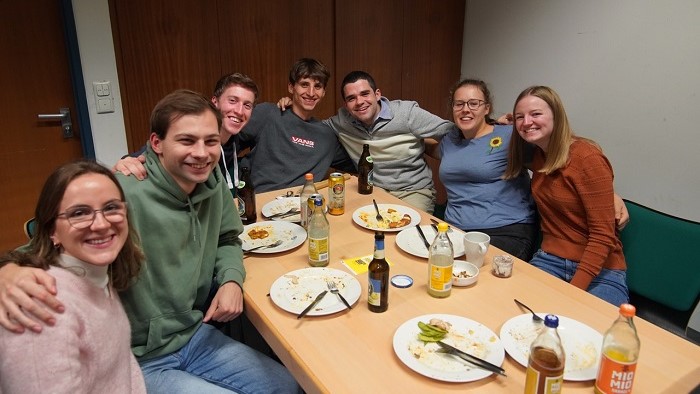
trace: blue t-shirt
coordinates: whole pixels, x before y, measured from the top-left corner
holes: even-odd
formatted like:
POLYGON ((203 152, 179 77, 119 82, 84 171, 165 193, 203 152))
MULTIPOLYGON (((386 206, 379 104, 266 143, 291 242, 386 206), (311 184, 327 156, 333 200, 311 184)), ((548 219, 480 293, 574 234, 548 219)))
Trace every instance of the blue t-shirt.
POLYGON ((512 132, 512 126, 496 125, 492 133, 478 138, 464 140, 460 130, 456 128, 442 138, 440 143, 441 161, 439 169, 439 176, 446 189, 448 199, 445 214, 445 220, 463 230, 496 228, 518 223, 536 223, 535 205, 531 196, 529 176, 525 172, 515 179, 507 180, 501 179, 507 166, 509 144, 512 132))

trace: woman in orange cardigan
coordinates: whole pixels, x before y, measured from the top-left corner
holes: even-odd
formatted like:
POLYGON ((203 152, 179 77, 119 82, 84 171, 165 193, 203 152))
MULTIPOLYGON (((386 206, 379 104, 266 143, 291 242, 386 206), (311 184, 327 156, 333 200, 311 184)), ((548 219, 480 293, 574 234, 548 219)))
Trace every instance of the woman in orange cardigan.
POLYGON ((540 217, 540 224, 543 238, 541 248, 529 262, 535 266, 615 305, 629 301, 626 281, 626 265, 620 240, 616 231, 613 195, 613 169, 596 142, 577 136, 572 132, 561 100, 555 91, 545 86, 535 86, 526 89, 519 95, 515 103, 513 113, 516 132, 511 139, 508 165, 505 175, 506 179, 514 178, 528 167, 533 173, 531 187, 540 217), (531 160, 525 157, 527 143, 535 146, 531 160))

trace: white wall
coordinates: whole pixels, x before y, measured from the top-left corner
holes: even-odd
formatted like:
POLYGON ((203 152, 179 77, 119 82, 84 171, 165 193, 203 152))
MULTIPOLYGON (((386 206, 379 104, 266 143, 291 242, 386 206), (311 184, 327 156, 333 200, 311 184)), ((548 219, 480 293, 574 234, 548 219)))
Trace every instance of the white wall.
POLYGON ((615 190, 624 197, 665 212, 700 222, 700 154, 700 131, 696 114, 700 109, 700 2, 693 0, 654 1, 650 0, 590 0, 586 1, 560 0, 467 0, 462 68, 462 76, 481 78, 487 82, 495 98, 495 112, 500 113, 511 112, 515 97, 527 86, 537 84, 548 85, 560 93, 575 132, 596 140, 603 148, 615 169, 615 190))
POLYGON ((110 167, 122 156, 127 153, 127 146, 125 128, 116 65, 116 61, 110 23, 108 0, 72 0, 86 93, 90 119, 97 160, 110 167), (97 114, 95 97, 93 91, 93 81, 111 81, 115 112, 111 113, 97 114))

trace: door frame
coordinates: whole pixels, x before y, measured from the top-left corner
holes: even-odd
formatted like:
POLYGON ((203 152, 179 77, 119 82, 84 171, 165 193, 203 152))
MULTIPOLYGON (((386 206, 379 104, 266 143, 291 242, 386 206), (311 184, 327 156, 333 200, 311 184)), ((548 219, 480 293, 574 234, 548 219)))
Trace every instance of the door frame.
POLYGON ((96 158, 94 144, 91 127, 90 119, 81 61, 74 15, 73 11, 72 0, 61 0, 61 8, 68 60, 70 71, 70 78, 74 96, 74 105, 76 109, 76 115, 79 127, 79 138, 81 142, 83 157, 94 160, 96 158))

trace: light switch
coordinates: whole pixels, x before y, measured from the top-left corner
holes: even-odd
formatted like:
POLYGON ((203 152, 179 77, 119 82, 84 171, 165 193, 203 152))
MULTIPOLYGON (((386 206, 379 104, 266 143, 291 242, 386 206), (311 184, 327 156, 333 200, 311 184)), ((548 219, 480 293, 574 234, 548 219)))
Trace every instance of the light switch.
POLYGON ((110 81, 93 81, 93 89, 95 97, 96 103, 96 111, 98 114, 114 112, 114 100, 111 93, 111 85, 110 81))
POLYGON ((109 81, 94 81, 93 84, 94 94, 98 97, 107 97, 111 96, 111 85, 109 81))
POLYGON ((109 97, 111 98, 98 98, 97 101, 97 112, 98 114, 105 113, 109 113, 114 112, 114 109, 113 98, 109 97))

